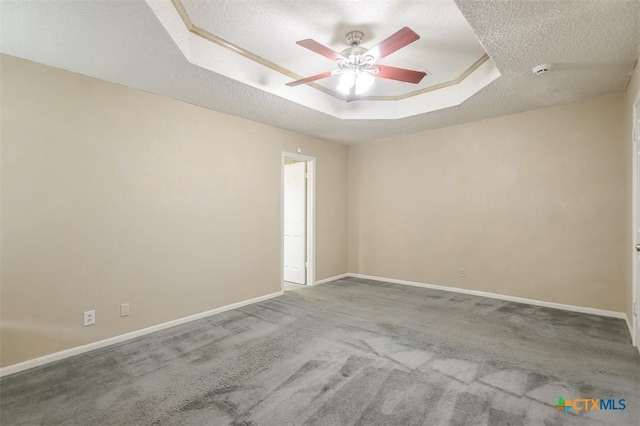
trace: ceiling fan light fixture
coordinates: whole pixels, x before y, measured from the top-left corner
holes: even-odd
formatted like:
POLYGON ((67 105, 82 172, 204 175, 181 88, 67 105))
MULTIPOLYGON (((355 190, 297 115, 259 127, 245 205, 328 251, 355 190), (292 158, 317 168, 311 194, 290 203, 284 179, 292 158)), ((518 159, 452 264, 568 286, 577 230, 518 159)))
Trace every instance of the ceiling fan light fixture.
POLYGON ((346 95, 350 94, 351 87, 355 84, 355 94, 360 95, 366 93, 370 89, 374 82, 374 77, 369 72, 363 71, 354 71, 350 70, 345 72, 341 75, 337 89, 340 92, 346 95))
POLYGON ((425 72, 387 66, 377 65, 376 62, 419 39, 419 35, 406 26, 388 37, 371 49, 366 48, 360 45, 364 34, 360 31, 352 31, 346 34, 346 38, 350 47, 339 53, 311 39, 299 40, 297 44, 336 62, 338 69, 318 74, 286 83, 287 86, 295 86, 312 82, 336 75, 341 75, 337 90, 346 96, 345 101, 350 102, 356 100, 358 95, 362 95, 370 89, 376 77, 408 83, 418 84, 426 74, 425 72))
POLYGON ((368 72, 359 72, 356 77, 356 95, 362 94, 368 91, 372 86, 374 82, 374 77, 368 72))

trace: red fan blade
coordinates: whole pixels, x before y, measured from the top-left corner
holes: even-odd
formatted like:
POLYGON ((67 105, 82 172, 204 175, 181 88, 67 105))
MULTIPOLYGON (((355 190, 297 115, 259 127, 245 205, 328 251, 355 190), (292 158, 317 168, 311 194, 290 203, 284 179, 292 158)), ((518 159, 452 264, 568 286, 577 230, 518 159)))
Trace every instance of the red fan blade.
POLYGON ((288 86, 296 86, 298 85, 307 83, 321 79, 329 77, 333 74, 330 70, 329 72, 326 72, 312 76, 298 80, 291 82, 285 84, 288 86))
POLYGON ((341 58, 345 59, 343 56, 329 48, 311 39, 299 40, 301 41, 295 42, 299 45, 328 58, 334 61, 341 58))
POLYGON ((378 68, 379 72, 376 74, 372 74, 373 76, 388 79, 400 81, 417 84, 426 76, 426 73, 407 69, 380 65, 377 64, 372 67, 374 68, 378 68))
POLYGON ((420 38, 420 36, 409 28, 408 27, 404 27, 366 52, 365 55, 372 55, 376 61, 385 57, 420 38))

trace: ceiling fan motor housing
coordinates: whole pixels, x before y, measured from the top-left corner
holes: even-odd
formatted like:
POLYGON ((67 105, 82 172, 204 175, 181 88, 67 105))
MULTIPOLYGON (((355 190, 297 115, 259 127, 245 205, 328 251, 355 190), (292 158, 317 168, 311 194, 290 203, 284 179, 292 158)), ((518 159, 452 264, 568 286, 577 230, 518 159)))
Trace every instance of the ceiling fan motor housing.
POLYGON ((358 56, 362 55, 368 51, 368 49, 361 46, 354 46, 346 49, 341 52, 340 54, 345 57, 348 58, 352 56, 358 56))
POLYGON ((358 46, 361 42, 363 38, 364 34, 360 31, 355 30, 347 33, 345 36, 346 39, 348 44, 352 47, 358 46))
POLYGON ((348 58, 352 56, 359 56, 363 54, 368 51, 368 49, 360 45, 364 35, 361 31, 354 30, 349 32, 345 35, 346 40, 350 47, 342 51, 340 54, 345 57, 348 58))

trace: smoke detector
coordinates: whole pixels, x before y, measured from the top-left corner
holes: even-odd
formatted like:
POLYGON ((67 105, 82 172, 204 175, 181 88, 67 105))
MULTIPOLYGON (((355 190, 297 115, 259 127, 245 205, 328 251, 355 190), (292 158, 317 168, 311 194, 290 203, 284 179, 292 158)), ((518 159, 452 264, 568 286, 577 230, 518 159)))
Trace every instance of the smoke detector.
POLYGON ((540 75, 545 73, 549 71, 552 67, 552 65, 548 64, 540 64, 542 65, 538 65, 532 68, 532 72, 536 75, 540 75))

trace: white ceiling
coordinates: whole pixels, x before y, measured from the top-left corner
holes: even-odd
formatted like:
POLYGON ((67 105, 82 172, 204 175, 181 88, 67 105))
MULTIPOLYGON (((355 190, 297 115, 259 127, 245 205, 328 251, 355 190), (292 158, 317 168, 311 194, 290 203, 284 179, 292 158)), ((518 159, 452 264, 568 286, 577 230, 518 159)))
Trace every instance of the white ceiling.
MULTIPOLYGON (((364 32, 362 45, 370 48, 406 25, 420 35, 421 39, 392 54, 384 63, 389 65, 417 70, 428 69, 431 75, 420 83, 420 87, 441 83, 456 78, 486 53, 453 0, 439 0, 427 2, 415 2, 403 0, 365 1, 325 0, 305 3, 303 8, 300 0, 269 0, 249 1, 227 0, 218 1, 180 0, 194 24, 254 53, 304 76, 313 75, 336 68, 330 60, 296 45, 295 41, 311 38, 339 52, 348 47, 344 37, 348 31, 359 30, 364 32)), ((415 86, 389 80, 379 80, 372 89, 373 95, 393 95, 413 90, 415 86)), ((324 86, 335 90, 336 82, 323 80, 324 86)))
MULTIPOLYGON (((502 75, 458 106, 400 119, 341 119, 190 63, 185 57, 149 5, 143 1, 76 1, 1 1, 2 36, 0 50, 4 53, 170 97, 220 111, 326 139, 349 143, 411 133, 624 91, 633 65, 640 52, 640 1, 502 1, 456 0, 457 7, 502 75), (533 76, 530 67, 543 62, 555 63, 554 71, 541 76, 533 76)), ((376 43, 408 23, 423 37, 415 51, 398 52, 386 58, 385 64, 419 69, 425 67, 434 74, 433 81, 455 74, 468 57, 479 52, 477 45, 462 43, 465 25, 453 18, 458 12, 446 8, 447 0, 429 2, 406 0, 346 0, 343 8, 328 7, 329 2, 275 1, 233 1, 199 2, 183 1, 197 25, 206 26, 211 18, 204 10, 213 3, 224 17, 224 25, 217 27, 218 35, 268 56, 304 75, 331 69, 332 62, 294 44, 297 39, 311 37, 338 50, 344 33, 355 25, 366 32, 364 44, 376 43), (434 27, 459 26, 451 37, 434 27), (425 16, 424 3, 435 5, 433 16, 425 16), (433 28, 418 28, 421 20, 428 21, 433 28), (355 18, 351 6, 363 12, 355 18)), ((387 94, 397 88, 386 87, 387 94)))
POLYGON ((147 0, 148 4, 189 62, 249 85, 338 118, 347 119, 392 119, 406 117, 458 105, 501 75, 484 50, 453 0, 433 0, 428 2, 386 1, 360 1, 326 0, 309 3, 303 8, 298 0, 221 1, 181 0, 165 1, 147 0), (345 102, 345 96, 336 91, 340 76, 333 76, 308 85, 289 87, 284 84, 305 77, 337 69, 337 63, 297 45, 295 41, 310 38, 338 52, 348 48, 345 35, 350 29, 364 32, 362 47, 371 48, 405 25, 420 34, 420 39, 381 60, 380 64, 429 72, 418 85, 384 79, 375 79, 374 85, 359 102, 345 102))

